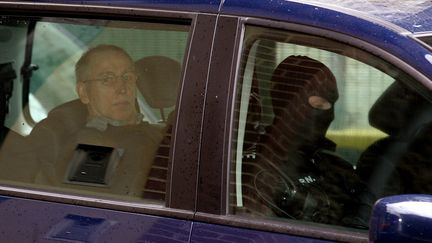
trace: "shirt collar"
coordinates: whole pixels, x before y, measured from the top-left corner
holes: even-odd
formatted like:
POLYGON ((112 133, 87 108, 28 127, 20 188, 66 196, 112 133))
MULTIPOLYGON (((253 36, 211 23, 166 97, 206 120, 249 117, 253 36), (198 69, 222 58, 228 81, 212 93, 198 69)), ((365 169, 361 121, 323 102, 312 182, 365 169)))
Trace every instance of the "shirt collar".
MULTIPOLYGON (((119 121, 104 117, 89 117, 89 118, 85 126, 89 128, 94 128, 100 131, 105 131, 108 127, 108 125, 115 126, 119 126, 130 125, 125 121, 119 121)), ((135 125, 136 124, 138 124, 142 122, 144 116, 140 113, 138 113, 136 117, 135 125)))

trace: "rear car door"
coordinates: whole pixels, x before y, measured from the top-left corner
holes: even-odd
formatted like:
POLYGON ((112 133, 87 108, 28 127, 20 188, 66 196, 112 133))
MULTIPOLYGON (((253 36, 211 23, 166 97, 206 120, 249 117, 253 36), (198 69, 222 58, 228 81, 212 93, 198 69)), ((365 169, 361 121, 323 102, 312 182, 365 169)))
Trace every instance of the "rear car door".
POLYGON ((1 105, 6 110, 3 124, 0 170, 0 216, 4 222, 0 228, 2 242, 50 242, 54 240, 70 242, 146 242, 151 241, 188 242, 194 213, 204 96, 215 19, 215 15, 184 11, 161 11, 153 4, 151 8, 88 6, 69 4, 37 3, 10 3, 4 2, 0 4, 1 22, 0 54, 1 80, 3 84, 2 97, 9 97, 1 105), (76 92, 75 64, 86 50, 102 45, 116 46, 124 50, 134 61, 133 69, 137 77, 137 94, 136 106, 143 115, 145 121, 138 123, 147 127, 148 135, 134 129, 110 140, 80 140, 69 133, 82 124, 86 124, 86 109, 82 109, 82 105, 76 92), (128 167, 127 159, 138 155, 139 167, 128 167), (66 144, 73 144, 71 155, 59 148, 66 144), (50 130, 48 135, 38 136, 41 127, 50 130), (84 154, 85 161, 76 154, 84 154))

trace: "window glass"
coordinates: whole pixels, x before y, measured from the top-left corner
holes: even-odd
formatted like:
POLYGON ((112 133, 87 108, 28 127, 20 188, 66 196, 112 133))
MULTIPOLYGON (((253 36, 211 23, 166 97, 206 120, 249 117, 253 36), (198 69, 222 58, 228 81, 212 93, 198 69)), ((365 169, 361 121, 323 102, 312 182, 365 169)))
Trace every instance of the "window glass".
POLYGON ((132 200, 150 199, 159 202, 164 201, 171 135, 177 99, 177 92, 180 85, 183 58, 187 47, 190 25, 186 22, 135 22, 102 20, 45 18, 33 19, 3 17, 6 21, 0 22, 0 30, 7 30, 11 37, 0 36, 1 53, 8 52, 7 56, 0 59, 0 63, 10 71, 8 80, 14 87, 10 100, 0 105, 10 110, 5 118, 4 139, 0 156, 0 178, 4 183, 60 192, 68 192, 86 195, 132 200))
MULTIPOLYGON (((75 83, 74 64, 88 48, 102 44, 109 44, 121 47, 135 60, 151 56, 163 56, 174 60, 180 63, 182 62, 188 35, 188 26, 174 26, 167 24, 132 23, 117 21, 103 21, 98 25, 89 25, 77 24, 72 21, 68 23, 38 21, 35 27, 32 57, 32 63, 43 67, 34 72, 31 78, 30 87, 29 104, 31 117, 37 122, 43 119, 51 109, 62 103, 78 98, 74 89, 75 83), (64 87, 54 94, 50 92, 53 83, 59 83, 59 79, 64 87)), ((159 109, 146 106, 144 97, 140 97, 140 106, 143 112, 147 113, 146 119, 153 123, 158 122, 162 119, 159 109)))
MULTIPOLYGON (((237 88, 231 171, 231 211, 235 214, 282 218, 367 229, 369 213, 375 200, 386 195, 406 193, 427 193, 424 188, 407 184, 404 175, 414 178, 415 173, 409 165, 415 156, 411 156, 415 141, 425 139, 418 134, 432 118, 428 94, 411 78, 393 66, 362 50, 323 38, 296 33, 249 26, 246 30, 237 88)), ((428 183, 425 179, 419 185, 428 183)))

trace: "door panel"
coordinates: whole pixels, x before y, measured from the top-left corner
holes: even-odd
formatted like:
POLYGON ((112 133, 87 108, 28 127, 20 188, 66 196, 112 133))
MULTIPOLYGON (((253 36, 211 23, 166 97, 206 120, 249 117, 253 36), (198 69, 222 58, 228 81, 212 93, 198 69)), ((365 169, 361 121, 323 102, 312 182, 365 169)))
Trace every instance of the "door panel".
POLYGON ((101 209, 57 203, 11 197, 0 197, 0 217, 3 223, 0 229, 0 237, 2 242, 53 242, 53 240, 65 242, 188 242, 191 228, 191 221, 174 219, 155 216, 101 209))

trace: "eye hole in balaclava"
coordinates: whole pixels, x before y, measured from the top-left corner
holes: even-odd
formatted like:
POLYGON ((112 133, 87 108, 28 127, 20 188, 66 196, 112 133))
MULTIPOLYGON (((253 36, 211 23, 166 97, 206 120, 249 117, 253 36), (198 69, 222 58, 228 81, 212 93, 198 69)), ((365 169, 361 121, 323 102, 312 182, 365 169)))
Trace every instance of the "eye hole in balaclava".
MULTIPOLYGON (((320 62, 304 56, 290 56, 281 62, 277 67, 274 72, 271 80, 272 84, 272 103, 275 117, 271 129, 274 136, 281 150, 285 151, 302 147, 316 147, 325 136, 327 130, 334 118, 334 104, 338 98, 338 94, 336 80, 334 76, 326 66, 320 62)), ((281 158, 287 155, 281 154, 281 158)))
POLYGON ((314 108, 320 110, 327 110, 331 108, 332 108, 333 105, 327 100, 325 98, 318 96, 310 96, 308 99, 308 103, 314 108))

